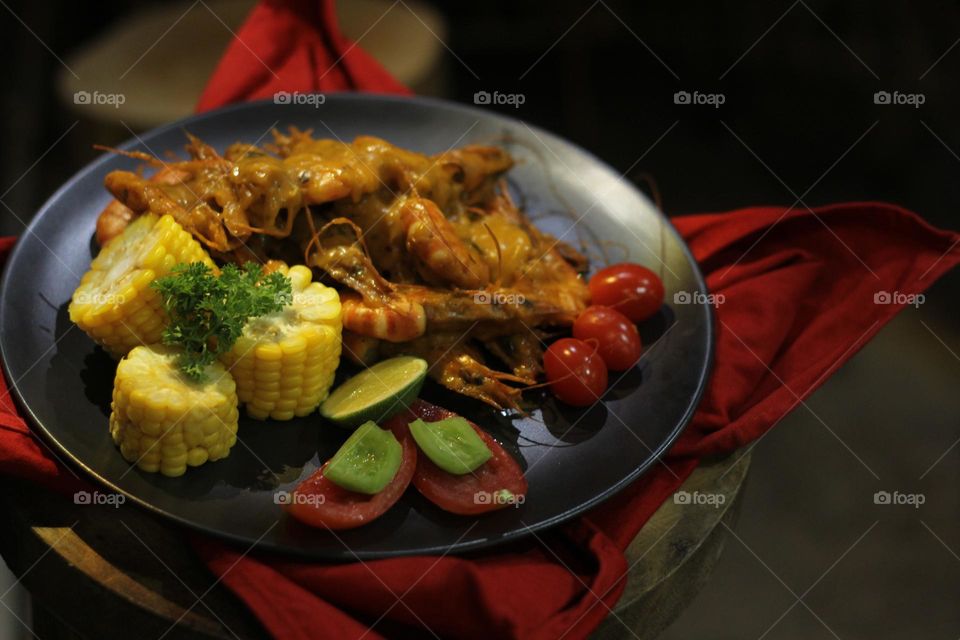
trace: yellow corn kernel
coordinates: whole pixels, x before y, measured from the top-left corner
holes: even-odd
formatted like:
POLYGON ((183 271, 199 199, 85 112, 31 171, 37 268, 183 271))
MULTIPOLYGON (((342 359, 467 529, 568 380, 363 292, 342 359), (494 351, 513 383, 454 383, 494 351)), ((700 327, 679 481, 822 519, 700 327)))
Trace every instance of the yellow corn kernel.
POLYGON ((286 420, 311 413, 328 395, 340 357, 341 345, 340 301, 336 291, 312 280, 311 270, 301 264, 288 269, 285 265, 279 270, 290 278, 293 297, 292 303, 280 312, 250 320, 234 346, 222 359, 236 380, 238 399, 252 418, 286 420))
POLYGON ((120 358, 135 347, 159 342, 166 320, 159 294, 149 286, 155 279, 168 275, 173 266, 179 263, 202 262, 216 270, 210 257, 197 241, 168 215, 161 217, 151 214, 144 214, 135 219, 120 235, 109 242, 92 262, 90 269, 82 278, 72 297, 68 310, 70 319, 115 357, 120 358))
POLYGON ((147 472, 159 472, 167 476, 181 476, 188 467, 225 457, 235 442, 239 412, 235 381, 220 362, 206 367, 204 382, 195 382, 185 377, 178 368, 177 361, 180 352, 177 348, 160 345, 134 347, 118 364, 115 381, 110 424, 111 436, 125 459, 147 472))

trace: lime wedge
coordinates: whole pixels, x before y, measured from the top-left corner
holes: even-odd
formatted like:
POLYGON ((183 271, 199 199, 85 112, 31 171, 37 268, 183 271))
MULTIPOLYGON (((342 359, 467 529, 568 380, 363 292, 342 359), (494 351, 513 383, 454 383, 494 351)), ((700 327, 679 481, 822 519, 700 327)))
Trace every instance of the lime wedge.
POLYGON ((320 413, 326 419, 342 427, 353 428, 367 421, 381 423, 407 407, 418 395, 425 379, 428 365, 424 359, 408 356, 400 356, 380 362, 350 378, 334 390, 320 406, 320 413))

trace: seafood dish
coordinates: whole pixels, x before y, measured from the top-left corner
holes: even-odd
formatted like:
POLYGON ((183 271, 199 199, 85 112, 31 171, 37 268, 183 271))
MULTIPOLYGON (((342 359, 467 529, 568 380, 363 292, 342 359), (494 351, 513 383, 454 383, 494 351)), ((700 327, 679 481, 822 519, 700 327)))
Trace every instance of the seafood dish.
POLYGON ((312 416, 349 434, 340 450, 296 490, 285 507, 297 520, 321 528, 350 528, 370 521, 389 509, 411 483, 437 506, 454 513, 475 514, 522 503, 527 486, 517 462, 477 424, 419 398, 425 378, 501 412, 524 412, 524 390, 545 385, 564 403, 583 407, 601 401, 609 371, 625 371, 637 363, 642 349, 636 324, 654 315, 663 303, 663 285, 649 268, 629 263, 606 266, 587 280, 588 261, 582 250, 539 229, 511 196, 504 178, 515 162, 504 148, 474 144, 428 156, 367 135, 345 143, 291 127, 261 146, 239 142, 220 152, 188 132, 185 159, 166 160, 141 152, 106 150, 132 157, 144 165, 137 171, 111 171, 103 182, 113 199, 97 219, 96 239, 101 249, 71 298, 69 318, 118 362, 111 406, 110 433, 124 458, 144 472, 173 476, 227 456, 237 440, 240 413, 265 422, 312 416), (341 361, 350 361, 357 373, 343 380, 341 361))
POLYGON ((125 170, 109 173, 105 185, 116 199, 100 216, 97 239, 104 243, 141 213, 169 214, 219 261, 270 263, 275 260, 304 264, 319 271, 340 290, 346 356, 366 364, 396 353, 417 353, 432 365, 430 375, 446 387, 499 408, 518 409, 519 385, 534 384, 541 371, 543 331, 555 326, 569 326, 588 303, 589 293, 581 275, 587 261, 577 249, 538 230, 512 201, 501 178, 514 162, 502 148, 472 145, 431 156, 401 149, 374 137, 359 137, 351 143, 314 138, 307 131, 276 134, 269 149, 238 143, 221 154, 192 136, 187 147, 191 160, 172 163, 134 153, 159 170, 151 180, 125 170), (507 370, 489 365, 491 355, 507 370))

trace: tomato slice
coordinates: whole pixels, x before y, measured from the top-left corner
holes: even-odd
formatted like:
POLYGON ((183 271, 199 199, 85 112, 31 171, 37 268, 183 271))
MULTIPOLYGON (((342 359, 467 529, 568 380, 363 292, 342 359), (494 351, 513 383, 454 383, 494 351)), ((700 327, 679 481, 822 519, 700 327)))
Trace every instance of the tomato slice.
MULTIPOLYGON (((424 497, 448 512, 463 515, 476 515, 523 502, 527 489, 527 484, 519 464, 497 441, 473 423, 468 421, 492 453, 492 457, 472 472, 462 475, 451 474, 437 466, 422 452, 418 450, 418 460, 412 482, 424 497)), ((454 413, 418 399, 410 407, 410 411, 404 412, 388 421, 384 426, 391 429, 401 443, 411 439, 407 425, 417 417, 429 423, 456 416, 454 413)))
POLYGON ((291 495, 289 503, 284 506, 285 510, 298 520, 310 526, 339 530, 354 528, 371 522, 391 508, 402 495, 410 483, 417 465, 418 453, 416 445, 410 433, 393 431, 402 446, 402 458, 399 469, 391 482, 381 491, 373 496, 348 490, 337 485, 322 475, 329 461, 298 486, 291 495))

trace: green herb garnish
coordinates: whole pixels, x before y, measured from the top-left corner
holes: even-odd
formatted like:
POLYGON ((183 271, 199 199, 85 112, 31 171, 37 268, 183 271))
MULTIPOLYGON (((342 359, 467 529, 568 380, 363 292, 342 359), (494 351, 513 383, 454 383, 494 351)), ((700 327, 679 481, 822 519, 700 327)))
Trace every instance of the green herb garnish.
POLYGON ((249 262, 241 269, 232 264, 224 265, 218 278, 208 266, 200 262, 176 265, 170 275, 156 280, 151 285, 161 293, 165 310, 170 321, 162 336, 163 344, 180 346, 183 350, 179 365, 184 374, 197 381, 204 379, 204 368, 232 348, 249 319, 281 310, 293 301, 290 279, 278 272, 264 276, 260 265, 249 262))

